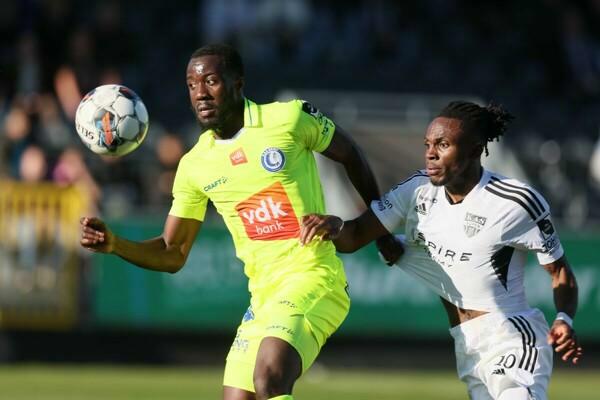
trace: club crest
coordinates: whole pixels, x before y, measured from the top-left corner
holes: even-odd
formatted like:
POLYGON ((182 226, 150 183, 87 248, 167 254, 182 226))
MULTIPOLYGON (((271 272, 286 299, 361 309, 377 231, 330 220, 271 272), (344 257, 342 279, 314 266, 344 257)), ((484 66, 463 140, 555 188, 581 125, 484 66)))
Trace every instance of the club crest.
POLYGON ((472 237, 479 233, 485 224, 488 218, 468 213, 467 211, 465 218, 464 224, 463 226, 465 234, 469 237, 472 237))

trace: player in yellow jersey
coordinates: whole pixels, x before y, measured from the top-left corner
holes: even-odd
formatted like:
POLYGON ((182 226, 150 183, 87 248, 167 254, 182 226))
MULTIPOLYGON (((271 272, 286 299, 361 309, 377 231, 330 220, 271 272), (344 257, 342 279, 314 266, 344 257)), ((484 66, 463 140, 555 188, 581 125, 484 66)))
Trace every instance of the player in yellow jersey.
POLYGON ((81 245, 91 250, 115 254, 143 268, 174 273, 182 268, 204 219, 209 198, 223 218, 233 238, 238 257, 244 261, 252 302, 243 318, 227 358, 224 379, 224 400, 292 399, 292 389, 296 380, 312 364, 326 340, 341 324, 347 315, 349 304, 343 267, 330 241, 314 241, 304 246, 298 241, 303 215, 325 212, 324 200, 313 152, 318 152, 344 165, 349 177, 367 205, 380 196, 371 170, 361 152, 347 135, 329 119, 308 103, 296 100, 285 103, 256 104, 243 96, 243 66, 239 54, 227 45, 212 45, 200 48, 192 54, 187 69, 187 83, 191 104, 202 129, 198 142, 180 161, 173 189, 174 199, 161 236, 142 242, 132 242, 116 236, 97 218, 83 218, 81 245))

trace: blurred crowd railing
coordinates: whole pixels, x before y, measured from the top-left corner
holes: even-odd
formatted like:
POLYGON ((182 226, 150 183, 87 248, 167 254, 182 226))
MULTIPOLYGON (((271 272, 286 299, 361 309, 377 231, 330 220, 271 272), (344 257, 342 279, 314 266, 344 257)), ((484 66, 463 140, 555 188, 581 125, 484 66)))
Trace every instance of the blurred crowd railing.
POLYGON ((86 198, 75 186, 61 187, 51 183, 38 183, 32 184, 10 181, 0 181, 0 327, 7 328, 68 329, 75 324, 79 307, 80 269, 82 258, 78 249, 79 224, 78 220, 86 208, 86 198))

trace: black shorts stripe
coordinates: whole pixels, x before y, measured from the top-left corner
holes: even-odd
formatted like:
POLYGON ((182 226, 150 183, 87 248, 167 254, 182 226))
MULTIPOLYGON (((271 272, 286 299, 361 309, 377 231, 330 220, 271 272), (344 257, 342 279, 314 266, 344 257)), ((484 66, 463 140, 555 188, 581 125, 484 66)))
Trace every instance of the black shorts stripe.
POLYGON ((529 356, 527 357, 527 361, 525 364, 525 369, 529 371, 531 364, 531 358, 536 350, 535 345, 535 333, 531 327, 528 321, 523 316, 519 315, 514 318, 520 322, 527 335, 530 339, 528 344, 530 348, 529 352, 529 356))
POLYGON ((527 319, 525 317, 521 316, 519 316, 515 317, 523 321, 527 326, 527 327, 531 333, 532 337, 533 337, 532 344, 534 346, 536 346, 536 336, 534 331, 531 325, 527 319))
POLYGON ((535 366, 537 361, 539 350, 538 352, 538 348, 534 348, 534 356, 533 361, 531 365, 531 367, 529 371, 532 373, 534 372, 535 366))
POLYGON ((513 194, 514 196, 518 196, 527 202, 528 204, 538 217, 542 215, 545 211, 543 207, 540 208, 528 195, 518 190, 513 189, 506 187, 504 183, 499 181, 490 181, 489 185, 492 186, 500 191, 507 192, 513 194))
POLYGON ((534 221, 537 220, 537 216, 530 207, 519 198, 515 196, 513 196, 498 192, 498 191, 492 188, 488 185, 489 186, 485 186, 485 189, 491 193, 492 193, 498 196, 515 202, 522 206, 528 213, 534 221))
POLYGON ((495 177, 491 177, 491 180, 496 181, 506 186, 525 191, 532 197, 542 211, 542 212, 546 212, 545 208, 540 200, 534 191, 526 187, 519 186, 502 181, 495 177))
POLYGON ((521 316, 516 316, 515 319, 520 325, 523 329, 527 337, 527 341, 528 353, 527 359, 522 369, 529 370, 530 363, 532 358, 533 348, 532 343, 535 338, 535 335, 531 332, 530 332, 523 321, 521 316))
POLYGON ((519 332, 521 334, 522 340, 523 354, 520 361, 519 366, 519 368, 522 368, 527 352, 528 347, 526 343, 525 335, 521 328, 513 318, 508 318, 508 319, 515 327, 519 332))

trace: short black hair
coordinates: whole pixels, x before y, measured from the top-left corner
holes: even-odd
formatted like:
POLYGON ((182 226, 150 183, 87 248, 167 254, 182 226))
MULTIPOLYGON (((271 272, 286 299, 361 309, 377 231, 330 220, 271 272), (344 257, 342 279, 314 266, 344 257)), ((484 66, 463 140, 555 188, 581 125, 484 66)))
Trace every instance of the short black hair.
POLYGON ((509 124, 515 117, 504 109, 501 105, 491 103, 484 107, 482 107, 474 103, 466 101, 452 101, 440 113, 437 117, 442 117, 458 119, 462 122, 461 126, 464 131, 472 132, 476 134, 481 138, 483 147, 484 147, 486 156, 490 154, 486 144, 494 140, 499 141, 500 136, 504 134, 507 129, 509 124))
POLYGON ((231 46, 226 44, 209 44, 199 48, 192 53, 190 60, 203 56, 210 55, 216 55, 221 57, 225 70, 235 76, 233 77, 239 78, 244 76, 244 69, 242 59, 238 51, 231 46))

